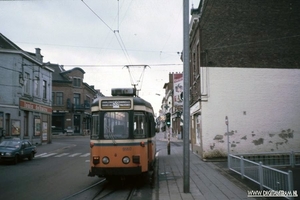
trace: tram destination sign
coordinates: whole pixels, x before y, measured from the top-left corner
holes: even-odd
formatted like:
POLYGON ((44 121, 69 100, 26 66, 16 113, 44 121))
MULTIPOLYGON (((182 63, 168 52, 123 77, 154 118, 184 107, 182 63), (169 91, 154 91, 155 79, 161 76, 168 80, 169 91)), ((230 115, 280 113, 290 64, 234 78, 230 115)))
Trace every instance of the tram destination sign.
POLYGON ((104 109, 130 109, 131 107, 131 100, 102 100, 101 103, 101 108, 104 109))

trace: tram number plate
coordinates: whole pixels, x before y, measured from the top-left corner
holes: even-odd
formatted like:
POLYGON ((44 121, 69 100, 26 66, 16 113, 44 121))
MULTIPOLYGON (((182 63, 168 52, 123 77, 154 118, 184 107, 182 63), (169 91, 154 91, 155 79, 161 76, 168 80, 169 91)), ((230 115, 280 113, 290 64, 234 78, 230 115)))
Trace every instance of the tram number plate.
POLYGON ((132 149, 132 147, 123 147, 123 151, 131 151, 132 149))

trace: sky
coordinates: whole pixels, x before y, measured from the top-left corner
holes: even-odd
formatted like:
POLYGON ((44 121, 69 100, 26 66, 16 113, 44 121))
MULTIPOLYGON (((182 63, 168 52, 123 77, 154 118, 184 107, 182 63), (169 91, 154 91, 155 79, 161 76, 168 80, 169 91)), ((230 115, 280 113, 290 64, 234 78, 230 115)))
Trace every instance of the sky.
MULTIPOLYGON (((183 0, 21 0, 17 1, 0 0, 0 32, 25 51, 35 52, 35 48, 40 48, 43 56, 43 61, 63 65, 65 70, 80 67, 85 71, 84 82, 97 88, 106 96, 111 95, 111 88, 133 87, 133 83, 140 89, 139 96, 147 100, 153 105, 155 114, 159 111, 165 92, 163 88, 164 84, 168 82, 168 73, 183 73, 183 64, 180 58, 183 47, 183 0), (129 66, 130 73, 124 66, 129 66), (143 79, 139 78, 143 75, 143 79)), ((189 0, 190 7, 198 7, 200 0, 189 0)))

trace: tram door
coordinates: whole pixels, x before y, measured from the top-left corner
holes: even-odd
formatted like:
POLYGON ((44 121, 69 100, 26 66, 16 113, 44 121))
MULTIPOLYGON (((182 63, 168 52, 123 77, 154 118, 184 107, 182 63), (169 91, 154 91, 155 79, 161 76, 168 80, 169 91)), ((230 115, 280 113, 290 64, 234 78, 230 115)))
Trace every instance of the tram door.
POLYGON ((81 125, 80 115, 74 115, 74 133, 80 133, 80 123, 81 125))

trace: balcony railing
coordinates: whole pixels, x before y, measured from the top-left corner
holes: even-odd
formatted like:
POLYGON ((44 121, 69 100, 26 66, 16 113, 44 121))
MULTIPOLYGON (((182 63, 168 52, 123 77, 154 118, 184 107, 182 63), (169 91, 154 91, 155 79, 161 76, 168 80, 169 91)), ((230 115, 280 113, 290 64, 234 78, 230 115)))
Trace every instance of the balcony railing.
POLYGON ((77 104, 71 103, 70 99, 67 99, 67 109, 71 110, 72 111, 80 111, 89 110, 91 107, 89 102, 85 100, 83 104, 77 104))

